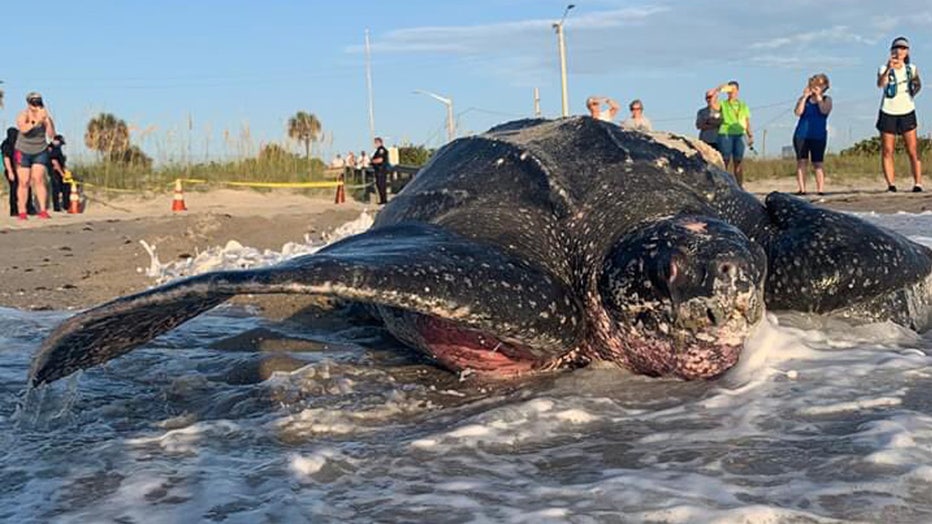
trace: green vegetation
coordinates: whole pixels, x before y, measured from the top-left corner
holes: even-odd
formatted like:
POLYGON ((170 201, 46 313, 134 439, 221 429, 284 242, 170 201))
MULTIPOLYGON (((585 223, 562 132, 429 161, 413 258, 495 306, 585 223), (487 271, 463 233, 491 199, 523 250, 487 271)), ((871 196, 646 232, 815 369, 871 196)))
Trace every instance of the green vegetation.
MULTIPOLYGON (((84 138, 86 146, 98 153, 96 161, 82 164, 76 162, 70 168, 78 179, 95 187, 117 190, 152 191, 169 191, 176 179, 204 180, 208 186, 229 182, 301 182, 329 180, 324 162, 311 156, 311 143, 319 139, 321 132, 321 122, 312 114, 301 111, 288 120, 287 134, 305 145, 305 156, 301 157, 279 143, 262 144, 257 151, 249 136, 248 128, 243 130, 240 142, 235 144, 237 150, 241 152, 237 160, 224 161, 191 162, 189 154, 179 153, 180 143, 169 149, 167 157, 156 167, 152 160, 138 145, 131 143, 130 129, 126 122, 112 114, 103 113, 89 120, 84 138)), ((166 149, 162 144, 155 144, 161 160, 166 149)), ((203 186, 199 183, 185 188, 196 189, 203 186)))
MULTIPOLYGON (((825 162, 826 176, 831 179, 840 180, 871 178, 882 181, 879 137, 875 137, 858 142, 837 154, 826 155, 825 162)), ((772 178, 795 177, 796 163, 795 159, 757 159, 753 157, 746 157, 745 168, 745 179, 750 180, 759 180, 772 178)), ((904 176, 911 178, 907 158, 903 149, 902 140, 897 140, 895 159, 895 169, 900 179, 904 176)), ((932 141, 927 138, 920 138, 920 153, 924 166, 932 166, 932 141)))
POLYGON ((288 120, 288 127, 287 131, 290 138, 303 143, 306 151, 305 158, 310 160, 311 154, 311 143, 317 141, 320 136, 322 127, 318 118, 313 114, 307 113, 303 111, 298 111, 295 115, 288 120))
POLYGON ((423 146, 408 145, 399 146, 399 163, 403 165, 420 167, 427 163, 427 162, 435 151, 428 149, 423 146))

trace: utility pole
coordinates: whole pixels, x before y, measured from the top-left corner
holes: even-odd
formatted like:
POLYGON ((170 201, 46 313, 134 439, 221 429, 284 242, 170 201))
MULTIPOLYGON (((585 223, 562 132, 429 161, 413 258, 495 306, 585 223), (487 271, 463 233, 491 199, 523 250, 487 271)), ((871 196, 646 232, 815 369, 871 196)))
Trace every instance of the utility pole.
POLYGON ((568 4, 559 22, 552 24, 555 30, 558 38, 558 43, 561 71, 562 110, 562 116, 565 117, 569 116, 569 110, 567 76, 566 53, 564 31, 564 23, 568 13, 576 5, 568 4))
POLYGON ((767 132, 767 131, 766 127, 763 131, 762 149, 761 153, 762 157, 766 157, 767 132))
POLYGON ((368 98, 368 111, 370 135, 370 142, 374 141, 375 135, 373 100, 372 78, 371 71, 371 60, 369 34, 368 27, 365 31, 365 46, 366 68, 366 75, 368 98))
POLYGON ((534 89, 534 113, 535 117, 541 117, 540 98, 539 90, 536 86, 534 89))
POLYGON ((453 141, 456 137, 456 128, 453 110, 453 102, 452 98, 445 97, 428 91, 418 89, 414 91, 414 93, 426 95, 446 105, 446 120, 448 141, 453 141))

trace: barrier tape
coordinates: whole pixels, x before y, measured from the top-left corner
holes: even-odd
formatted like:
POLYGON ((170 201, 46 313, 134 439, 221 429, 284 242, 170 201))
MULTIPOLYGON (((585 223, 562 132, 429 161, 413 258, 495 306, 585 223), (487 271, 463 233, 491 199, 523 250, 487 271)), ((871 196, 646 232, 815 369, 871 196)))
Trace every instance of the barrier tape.
POLYGON ((85 188, 93 188, 100 191, 112 192, 123 193, 139 193, 140 190, 113 188, 102 186, 87 182, 83 182, 75 181, 79 184, 85 188))
POLYGON ((334 188, 344 184, 338 181, 329 182, 325 181, 313 182, 283 183, 285 182, 219 182, 217 183, 239 187, 283 188, 334 188))
MULTIPOLYGON (((182 183, 189 184, 214 184, 238 187, 273 188, 334 188, 344 185, 345 189, 352 190, 365 188, 374 186, 373 182, 352 185, 337 181, 323 181, 301 182, 287 183, 289 182, 253 182, 219 181, 212 182, 205 179, 188 179, 179 179, 182 183)), ((140 193, 146 189, 125 189, 108 187, 87 182, 78 182, 84 187, 101 191, 121 193, 140 193)), ((175 182, 168 183, 169 187, 174 186, 175 182)))

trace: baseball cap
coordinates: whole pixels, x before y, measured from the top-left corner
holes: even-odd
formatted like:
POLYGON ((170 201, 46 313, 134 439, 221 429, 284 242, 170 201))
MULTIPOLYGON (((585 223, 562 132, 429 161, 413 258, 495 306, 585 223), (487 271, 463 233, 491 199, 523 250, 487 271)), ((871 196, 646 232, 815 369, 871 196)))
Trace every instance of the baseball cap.
POLYGON ((909 49, 909 42, 907 38, 902 36, 895 38, 891 44, 891 49, 902 47, 903 48, 909 49))
POLYGON ((38 92, 32 91, 34 92, 29 92, 26 96, 26 98, 27 102, 31 100, 37 99, 41 100, 42 99, 42 95, 38 92))
POLYGON ((53 141, 57 141, 64 145, 66 144, 65 140, 63 136, 59 134, 58 134, 53 137, 53 141))

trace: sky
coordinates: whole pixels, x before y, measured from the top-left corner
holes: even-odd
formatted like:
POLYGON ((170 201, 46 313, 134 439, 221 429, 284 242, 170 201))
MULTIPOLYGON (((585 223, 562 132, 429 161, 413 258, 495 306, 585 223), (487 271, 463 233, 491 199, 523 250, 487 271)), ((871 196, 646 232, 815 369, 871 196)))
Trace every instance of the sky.
MULTIPOLYGON (((365 1, 113 0, 46 0, 41 3, 16 2, 5 5, 3 35, 9 53, 0 70, 6 105, 0 116, 6 126, 14 122, 28 91, 41 91, 73 158, 89 158, 82 139, 89 119, 101 112, 110 112, 129 123, 132 141, 160 162, 217 160, 255 154, 262 144, 276 142, 301 153, 304 147, 287 141, 286 120, 300 109, 317 115, 325 132, 314 153, 327 159, 338 153, 371 149, 364 35, 369 30, 374 130, 389 144, 442 145, 446 140, 445 105, 415 90, 429 91, 452 99, 458 136, 480 133, 501 122, 534 116, 534 88, 539 89, 542 116, 561 116, 559 54, 553 24, 563 15, 567 2, 546 0, 476 0, 453 2, 434 0, 365 1)), ((892 39, 902 34, 911 39, 913 62, 923 77, 932 55, 932 0, 887 3, 863 0, 790 0, 758 2, 722 0, 578 0, 565 20, 570 114, 584 114, 587 95, 615 97, 625 109, 630 100, 640 98, 655 128, 695 136, 694 119, 706 89, 733 79, 741 83, 741 97, 750 105, 759 151, 772 155, 790 143, 796 119, 791 110, 808 77, 820 71, 830 76, 834 110, 829 119, 831 152, 877 133, 873 128, 882 92, 875 86, 877 68, 885 62, 892 39)), ((917 112, 923 137, 932 131, 932 91, 918 95, 917 112)), ((932 76, 924 83, 932 90, 932 76)))

